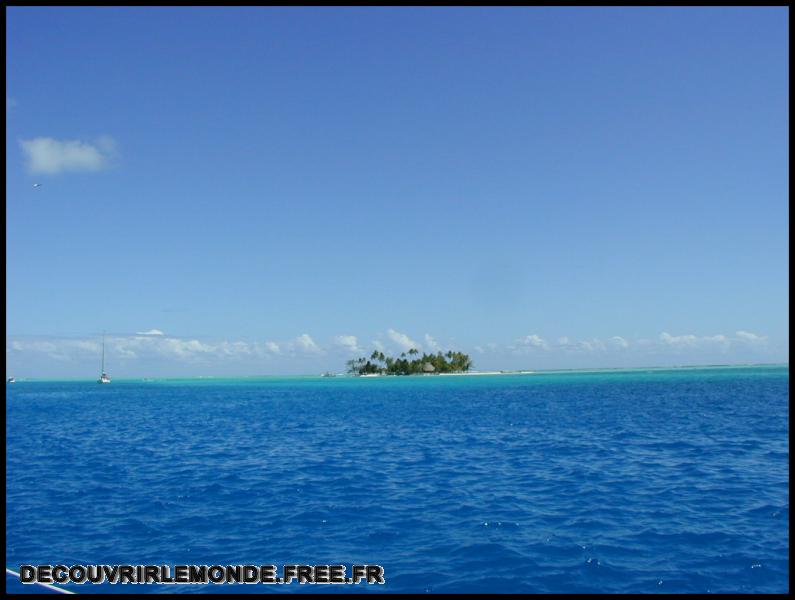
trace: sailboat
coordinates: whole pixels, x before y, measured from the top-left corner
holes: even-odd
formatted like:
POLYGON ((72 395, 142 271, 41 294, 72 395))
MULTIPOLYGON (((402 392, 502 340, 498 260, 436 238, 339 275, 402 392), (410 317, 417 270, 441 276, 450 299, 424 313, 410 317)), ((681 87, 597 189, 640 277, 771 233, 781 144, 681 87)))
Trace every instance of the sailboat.
POLYGON ((105 373, 105 367, 104 363, 105 353, 105 343, 104 334, 103 332, 102 347, 102 364, 101 375, 97 383, 104 384, 109 384, 111 381, 110 377, 105 373))

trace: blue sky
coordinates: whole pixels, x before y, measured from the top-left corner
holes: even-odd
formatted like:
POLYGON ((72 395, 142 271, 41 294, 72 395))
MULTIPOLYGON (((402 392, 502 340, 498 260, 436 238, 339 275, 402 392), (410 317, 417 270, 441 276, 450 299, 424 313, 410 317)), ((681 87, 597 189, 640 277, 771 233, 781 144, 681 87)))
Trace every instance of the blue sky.
POLYGON ((19 376, 92 376, 98 368, 98 334, 107 330, 109 371, 120 376, 303 373, 337 370, 357 351, 452 348, 472 353, 477 368, 559 368, 788 361, 788 10, 784 8, 429 8, 14 8, 7 8, 7 341, 8 368, 19 376))

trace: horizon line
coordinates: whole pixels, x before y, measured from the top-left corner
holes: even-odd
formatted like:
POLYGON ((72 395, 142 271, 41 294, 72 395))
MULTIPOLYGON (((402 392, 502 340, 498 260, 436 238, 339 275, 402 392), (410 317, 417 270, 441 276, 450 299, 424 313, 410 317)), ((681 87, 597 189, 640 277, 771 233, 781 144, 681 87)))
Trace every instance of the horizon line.
MULTIPOLYGON (((715 364, 688 364, 668 366, 612 367, 595 367, 544 369, 531 369, 493 370, 483 371, 473 370, 465 372, 445 374, 441 373, 429 374, 397 375, 378 374, 377 378, 428 377, 432 378, 453 375, 463 376, 468 375, 480 375, 487 376, 568 373, 586 373, 612 371, 643 371, 654 370, 658 371, 688 369, 715 369, 761 367, 789 367, 789 362, 774 363, 737 363, 715 364)), ((267 374, 245 375, 216 375, 154 376, 121 377, 113 381, 117 382, 179 380, 204 380, 208 379, 223 380, 278 378, 306 378, 329 379, 338 377, 342 378, 357 379, 361 377, 344 373, 334 373, 335 377, 325 377, 321 374, 311 373, 303 374, 267 374)), ((14 376, 16 382, 85 382, 94 381, 94 377, 60 378, 46 378, 31 377, 18 378, 14 376)), ((368 379, 373 377, 364 377, 368 379)))

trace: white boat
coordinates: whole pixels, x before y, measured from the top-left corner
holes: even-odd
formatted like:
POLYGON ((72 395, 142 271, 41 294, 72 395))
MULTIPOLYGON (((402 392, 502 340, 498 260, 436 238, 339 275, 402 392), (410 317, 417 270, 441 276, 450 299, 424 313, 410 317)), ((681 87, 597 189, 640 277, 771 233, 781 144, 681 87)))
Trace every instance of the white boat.
POLYGON ((111 379, 105 372, 104 358, 105 356, 105 348, 104 335, 103 333, 102 348, 102 364, 101 375, 99 379, 98 378, 98 383, 103 384, 107 384, 111 383, 111 379))
POLYGON ((15 383, 15 378, 12 376, 7 378, 7 383, 15 383))

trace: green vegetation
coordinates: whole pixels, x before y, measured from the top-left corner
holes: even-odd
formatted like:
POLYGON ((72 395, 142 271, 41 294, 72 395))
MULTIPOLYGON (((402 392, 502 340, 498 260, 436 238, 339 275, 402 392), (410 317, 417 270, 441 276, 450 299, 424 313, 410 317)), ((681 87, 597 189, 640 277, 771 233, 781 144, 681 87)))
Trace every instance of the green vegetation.
POLYGON ((429 354, 423 353, 421 357, 417 357, 419 353, 418 349, 413 348, 395 358, 387 356, 382 352, 374 351, 369 358, 364 357, 356 359, 352 359, 347 362, 347 369, 350 374, 355 375, 381 374, 394 375, 403 375, 433 373, 442 373, 465 372, 470 370, 472 366, 472 359, 464 353, 449 351, 445 353, 429 354))

